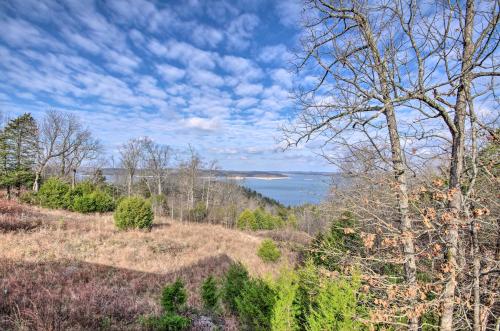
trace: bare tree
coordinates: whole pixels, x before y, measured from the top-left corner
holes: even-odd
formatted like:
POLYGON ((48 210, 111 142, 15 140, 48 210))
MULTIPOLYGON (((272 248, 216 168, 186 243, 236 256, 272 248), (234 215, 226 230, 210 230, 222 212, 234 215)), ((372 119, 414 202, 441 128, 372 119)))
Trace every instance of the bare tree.
POLYGON ((143 145, 141 139, 130 139, 129 141, 121 146, 119 150, 120 155, 120 159, 122 167, 127 171, 127 188, 128 196, 131 196, 132 192, 132 188, 134 177, 139 166, 142 156, 143 151, 142 148, 143 145))
MULTIPOLYGON (((454 316, 459 274, 465 263, 458 261, 460 247, 464 247, 460 233, 465 204, 463 192, 466 151, 466 117, 472 116, 474 100, 496 99, 494 78, 499 76, 497 50, 499 43, 498 28, 500 1, 433 2, 401 1, 385 2, 312 0, 305 3, 305 35, 303 39, 304 58, 299 59, 298 69, 301 74, 318 77, 314 86, 302 85, 295 94, 302 109, 297 122, 284 130, 287 145, 291 146, 315 138, 328 147, 335 143, 352 151, 357 143, 369 143, 381 159, 391 165, 397 194, 400 236, 403 246, 407 283, 415 285, 415 270, 414 227, 408 215, 409 206, 408 171, 416 173, 414 169, 408 169, 407 155, 414 154, 405 149, 425 148, 426 152, 449 159, 448 174, 448 208, 443 210, 444 226, 440 226, 440 237, 446 246, 446 263, 443 274, 447 282, 441 294, 442 315, 440 321, 442 330, 450 330, 455 327, 454 316), (384 135, 389 141, 390 156, 385 154, 384 135), (409 148, 407 142, 411 139, 418 142, 409 148)), ((475 116, 474 125, 496 136, 495 130, 475 116)), ((409 327, 414 330, 418 327, 418 316, 412 316, 409 327)), ((478 312, 479 308, 475 307, 474 328, 479 329, 478 312)))
POLYGON ((153 177, 155 184, 155 190, 151 190, 151 193, 156 192, 157 196, 163 194, 163 184, 168 174, 168 168, 172 152, 170 147, 166 145, 162 145, 154 142, 149 138, 145 138, 142 142, 144 151, 143 155, 144 161, 144 169, 153 177))

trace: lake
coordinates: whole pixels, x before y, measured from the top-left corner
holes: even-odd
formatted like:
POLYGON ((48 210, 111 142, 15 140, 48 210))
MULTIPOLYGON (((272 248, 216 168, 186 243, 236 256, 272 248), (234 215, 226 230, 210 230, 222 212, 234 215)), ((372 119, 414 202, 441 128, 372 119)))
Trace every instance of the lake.
POLYGON ((295 206, 307 203, 317 204, 327 197, 332 180, 335 180, 335 176, 331 176, 316 174, 308 174, 282 173, 289 178, 273 179, 265 179, 248 177, 244 179, 237 180, 241 186, 245 186, 262 194, 263 195, 274 199, 285 205, 295 206))

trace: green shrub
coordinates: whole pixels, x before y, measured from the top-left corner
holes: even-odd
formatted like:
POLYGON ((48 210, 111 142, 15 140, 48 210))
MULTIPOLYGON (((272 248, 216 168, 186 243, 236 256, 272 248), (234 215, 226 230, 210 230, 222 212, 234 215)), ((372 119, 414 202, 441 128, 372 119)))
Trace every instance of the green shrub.
POLYGON ((315 305, 307 318, 307 331, 338 330, 368 330, 367 326, 357 319, 367 315, 363 305, 359 304, 358 291, 361 283, 359 277, 354 277, 351 279, 333 279, 323 278, 319 287, 315 305))
POLYGON ((71 189, 66 193, 64 198, 65 200, 65 208, 76 211, 73 207, 74 207, 74 201, 77 197, 81 197, 87 194, 89 194, 93 192, 95 188, 93 184, 88 181, 84 181, 75 185, 75 188, 71 189))
POLYGON ((173 283, 164 287, 161 298, 161 305, 166 313, 179 313, 183 309, 186 302, 187 296, 186 291, 184 287, 184 283, 179 279, 178 279, 173 283))
POLYGON ((245 284, 249 281, 249 277, 248 272, 244 266, 240 263, 233 263, 226 274, 224 283, 223 288, 223 295, 224 301, 230 310, 236 312, 237 310, 236 299, 240 294, 245 284))
POLYGON ((244 330, 270 330, 273 309, 276 299, 274 291, 267 283, 260 279, 251 279, 245 283, 240 294, 236 299, 237 311, 244 330))
POLYGON ((319 271, 311 259, 310 259, 305 262, 304 266, 297 271, 298 281, 298 285, 295 302, 296 302, 298 309, 297 318, 300 325, 306 325, 308 316, 312 308, 315 304, 318 290, 320 282, 319 271))
POLYGON ((256 222, 254 213, 250 210, 249 209, 245 209, 239 216, 237 222, 237 227, 240 229, 250 229, 256 222))
POLYGON ((63 181, 57 178, 51 178, 44 182, 39 191, 37 195, 38 195, 40 204, 44 207, 56 209, 59 208, 66 208, 65 198, 66 194, 70 191, 70 186, 63 181))
POLYGON ((114 210, 115 205, 112 197, 105 193, 101 191, 95 191, 89 194, 85 194, 82 196, 76 196, 73 201, 72 210, 83 213, 100 212, 106 212, 114 210))
POLYGON ((340 271, 339 261, 348 252, 355 252, 364 247, 360 236, 355 230, 357 223, 357 221, 351 213, 343 213, 339 219, 333 221, 329 230, 325 233, 318 234, 312 243, 312 249, 309 250, 310 256, 318 266, 322 266, 331 271, 335 270, 340 271))
POLYGON ((276 297, 276 301, 274 305, 271 321, 271 331, 294 331, 300 329, 297 317, 299 313, 299 309, 296 298, 298 287, 298 275, 292 270, 283 270, 275 285, 276 297))
POLYGON ((203 283, 201 287, 201 297, 203 301, 204 308, 208 311, 215 312, 219 310, 219 304, 220 292, 217 283, 216 279, 210 275, 203 283))
POLYGON ((151 228, 154 216, 152 211, 151 204, 147 201, 141 198, 137 197, 124 198, 126 199, 121 200, 117 207, 114 215, 115 225, 120 229, 138 228, 140 229, 147 228, 151 228))
POLYGON ((263 240, 258 250, 257 255, 265 262, 274 262, 278 261, 281 256, 281 253, 279 249, 276 245, 274 241, 270 239, 266 239, 264 240, 263 240))
POLYGON ((180 331, 188 329, 190 325, 190 320, 186 317, 174 314, 165 314, 161 316, 154 316, 144 317, 140 319, 141 324, 147 329, 154 331, 180 331))
POLYGON ((183 309, 187 299, 187 294, 184 288, 184 284, 179 278, 175 282, 164 287, 161 298, 160 303, 164 311, 161 316, 152 316, 142 317, 140 320, 141 324, 149 330, 162 331, 178 331, 185 330, 190 327, 190 322, 189 318, 179 315, 178 315, 183 309))
POLYGON ((189 211, 189 217, 191 221, 197 222, 201 222, 205 220, 208 215, 208 212, 206 208, 205 203, 201 202, 197 202, 194 208, 189 211))

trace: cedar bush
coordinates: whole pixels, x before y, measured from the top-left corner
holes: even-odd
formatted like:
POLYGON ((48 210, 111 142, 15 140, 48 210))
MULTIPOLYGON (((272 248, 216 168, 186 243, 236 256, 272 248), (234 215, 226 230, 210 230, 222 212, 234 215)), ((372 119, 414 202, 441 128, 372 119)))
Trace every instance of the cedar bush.
POLYGON ((66 202, 65 198, 66 194, 70 191, 70 186, 65 182, 57 178, 50 178, 43 183, 37 195, 39 200, 40 204, 44 207, 55 209, 61 209, 66 207, 66 202))
POLYGON ((74 203, 76 198, 92 193, 95 189, 94 185, 88 181, 84 181, 77 184, 76 184, 74 188, 69 190, 65 195, 64 200, 65 198, 65 208, 69 209, 70 210, 76 211, 78 210, 74 210, 74 203))
POLYGON ((264 281, 260 279, 251 279, 245 283, 239 295, 235 300, 240 321, 244 330, 270 330, 271 326, 271 320, 276 297, 274 290, 264 281))
POLYGON ((138 229, 151 228, 154 216, 150 202, 139 197, 129 197, 121 200, 116 209, 114 216, 115 224, 119 229, 123 229, 138 228, 138 229))
POLYGON ((258 208, 253 211, 246 209, 242 212, 238 218, 237 223, 237 227, 241 229, 249 229, 253 231, 262 230, 270 230, 279 228, 283 227, 285 223, 282 217, 278 215, 273 215, 267 212, 261 208, 258 208))
POLYGON ((278 261, 281 256, 281 252, 273 240, 269 239, 264 239, 266 240, 263 240, 258 250, 257 255, 265 262, 269 263, 278 261))
POLYGON ((106 212, 113 211, 115 207, 114 201, 112 197, 106 193, 99 190, 93 192, 89 194, 85 194, 82 196, 76 196, 73 201, 72 210, 82 213, 101 212, 106 212))
POLYGON ((203 283, 201 287, 201 296, 203 303, 205 309, 212 312, 217 312, 219 309, 219 304, 220 292, 218 286, 217 281, 214 277, 210 275, 203 283))
POLYGON ((291 331, 300 330, 298 320, 299 308, 297 304, 297 293, 299 285, 297 273, 292 270, 285 269, 281 272, 279 277, 274 286, 276 294, 276 301, 273 308, 273 312, 271 320, 271 331, 291 331))
POLYGON ((148 329, 158 331, 177 331, 186 330, 190 325, 190 320, 186 317, 179 315, 180 312, 184 309, 187 298, 187 294, 183 283, 179 278, 175 282, 164 287, 160 302, 164 312, 161 316, 152 316, 144 317, 139 321, 148 329))
POLYGON ((237 227, 240 229, 250 229, 256 222, 254 213, 250 210, 249 209, 245 209, 239 216, 237 222, 237 227))
POLYGON ((340 272, 340 254, 331 254, 328 252, 339 252, 343 253, 359 251, 364 246, 361 238, 358 232, 355 230, 357 226, 357 220, 352 213, 346 212, 331 223, 329 231, 323 233, 319 233, 313 241, 309 253, 309 257, 312 258, 315 264, 323 267, 331 271, 335 270, 340 272))
POLYGON ((238 262, 231 265, 226 274, 223 286, 223 297, 224 301, 228 308, 234 312, 238 311, 237 310, 236 298, 239 296, 245 284, 249 281, 249 277, 248 272, 242 264, 238 262))
POLYGON ((165 312, 172 313, 179 313, 183 309, 186 302, 187 296, 186 291, 184 287, 184 283, 178 278, 173 284, 168 285, 164 287, 161 298, 161 304, 165 312))

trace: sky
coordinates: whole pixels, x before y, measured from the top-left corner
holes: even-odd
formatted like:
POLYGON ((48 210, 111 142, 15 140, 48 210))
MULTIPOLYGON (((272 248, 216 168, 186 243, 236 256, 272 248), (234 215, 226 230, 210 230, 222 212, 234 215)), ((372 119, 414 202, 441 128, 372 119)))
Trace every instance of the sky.
POLYGON ((333 170, 309 147, 304 146, 284 152, 280 147, 280 126, 292 119, 296 111, 290 92, 295 77, 292 71, 293 55, 299 46, 301 8, 297 0, 208 1, 203 0, 159 2, 140 0, 95 1, 83 0, 51 1, 47 0, 0 1, 0 111, 9 118, 28 111, 39 119, 48 108, 74 112, 104 144, 107 155, 117 155, 117 148, 128 139, 147 136, 159 143, 168 145, 179 151, 186 150, 190 143, 206 160, 217 160, 220 167, 229 170, 279 170, 322 171, 333 170))

